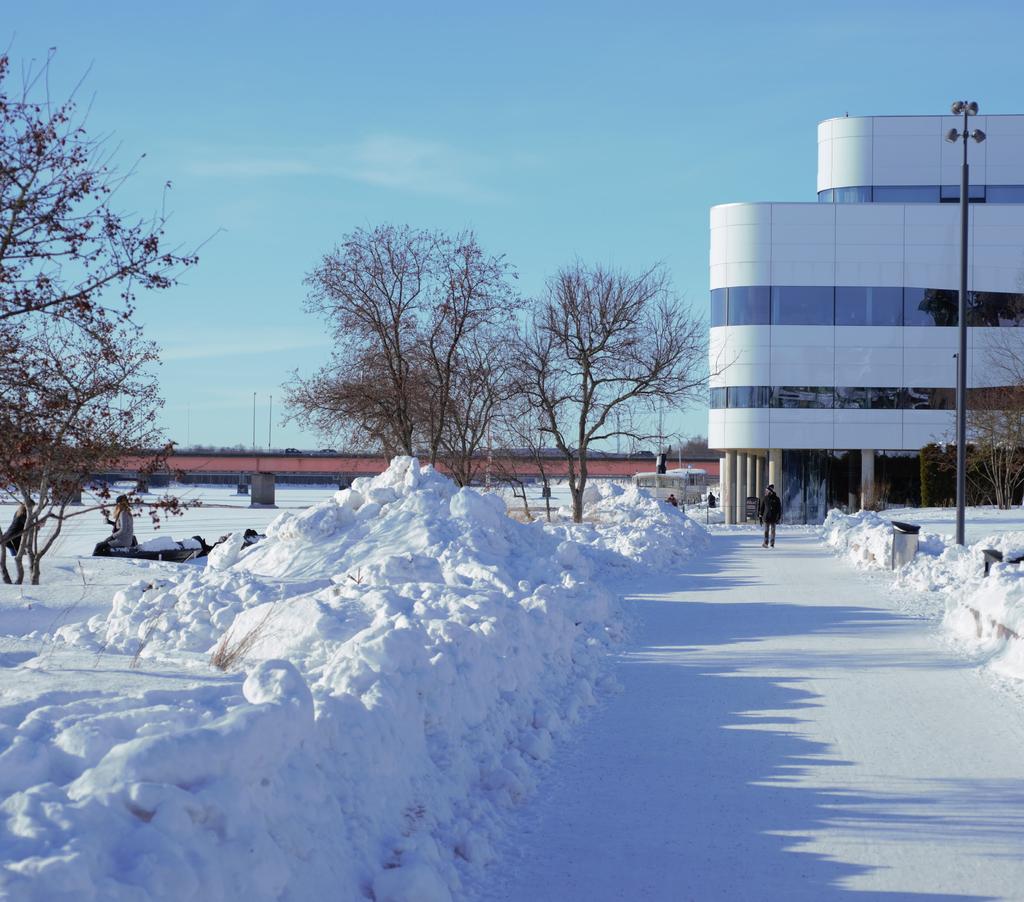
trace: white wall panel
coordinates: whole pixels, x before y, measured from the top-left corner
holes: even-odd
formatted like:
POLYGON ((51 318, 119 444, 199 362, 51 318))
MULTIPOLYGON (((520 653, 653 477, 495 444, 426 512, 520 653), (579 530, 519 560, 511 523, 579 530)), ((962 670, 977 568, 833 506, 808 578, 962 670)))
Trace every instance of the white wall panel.
POLYGON ((955 411, 904 411, 903 440, 902 448, 907 449, 918 449, 931 442, 949 442, 955 434, 955 411))
POLYGON ((843 286, 898 286, 903 283, 904 275, 904 265, 902 261, 886 263, 838 261, 835 268, 835 284, 843 286))
POLYGON ((832 185, 832 129, 831 120, 827 120, 818 124, 818 165, 817 174, 818 192, 832 185))
POLYGON ((773 260, 770 270, 770 283, 778 285, 805 286, 834 284, 835 274, 835 265, 834 260, 822 261, 805 261, 773 260))
POLYGON ((922 185, 935 184, 935 173, 939 163, 940 143, 935 132, 925 135, 875 135, 873 146, 873 185, 922 185))
POLYGON ((734 447, 727 443, 727 439, 725 423, 725 415, 726 411, 713 409, 709 410, 708 425, 708 442, 709 448, 727 448, 734 447))
POLYGON ((769 421, 769 411, 765 409, 737 409, 726 411, 726 429, 731 448, 764 448, 769 447, 770 428, 769 421))
POLYGON ((772 270, 770 256, 766 256, 763 260, 748 262, 726 263, 724 285, 731 287, 735 286, 766 285, 771 284, 772 270))
POLYGON ((770 373, 772 385, 802 386, 828 386, 833 384, 834 372, 834 364, 830 361, 826 363, 799 363, 773 362, 770 373))
POLYGON ((777 448, 830 448, 833 440, 834 429, 832 411, 800 410, 772 410, 768 447, 777 448))
POLYGON ((948 288, 955 288, 959 282, 959 263, 957 258, 957 262, 944 263, 908 262, 904 264, 904 285, 915 287, 948 288))
POLYGON ((835 344, 838 356, 844 354, 843 348, 898 348, 901 355, 904 339, 902 327, 870 326, 845 326, 835 329, 835 344))
POLYGON ((831 183, 822 187, 834 187, 868 185, 872 184, 872 144, 870 134, 858 137, 840 138, 834 137, 831 142, 831 183))
POLYGON ((721 206, 726 218, 726 224, 730 226, 741 225, 759 224, 770 228, 772 216, 772 203, 735 203, 721 206))
POLYGON ((856 424, 841 424, 837 422, 834 428, 834 437, 832 447, 836 449, 858 449, 862 448, 887 449, 901 447, 903 431, 902 423, 898 421, 893 423, 875 422, 868 422, 856 424))

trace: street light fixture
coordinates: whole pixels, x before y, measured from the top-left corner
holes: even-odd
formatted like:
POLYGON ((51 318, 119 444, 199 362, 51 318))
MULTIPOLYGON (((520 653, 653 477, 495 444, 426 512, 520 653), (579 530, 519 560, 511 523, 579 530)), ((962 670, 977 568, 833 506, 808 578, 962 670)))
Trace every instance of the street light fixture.
POLYGON ((951 107, 953 115, 963 115, 963 130, 952 128, 946 133, 945 140, 953 144, 962 138, 964 143, 961 176, 960 209, 961 230, 960 239, 960 278, 958 312, 958 338, 956 408, 956 544, 965 545, 966 450, 967 330, 967 254, 969 169, 967 153, 968 137, 979 143, 985 140, 985 133, 979 129, 969 131, 967 117, 978 114, 977 102, 955 101, 951 107))

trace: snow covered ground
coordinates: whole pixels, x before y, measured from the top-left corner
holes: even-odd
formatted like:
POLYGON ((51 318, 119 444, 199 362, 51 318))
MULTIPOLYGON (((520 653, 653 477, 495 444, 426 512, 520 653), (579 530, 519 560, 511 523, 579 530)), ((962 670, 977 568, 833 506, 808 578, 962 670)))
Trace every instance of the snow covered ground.
POLYGON ((709 548, 687 572, 645 582, 627 602, 642 625, 615 657, 615 672, 624 689, 587 722, 546 773, 533 801, 516 812, 485 881, 474 887, 477 899, 498 902, 730 900, 1020 899, 1024 870, 1024 834, 1021 830, 1024 710, 1018 698, 993 690, 989 680, 939 641, 937 624, 898 611, 886 575, 858 571, 823 548, 813 531, 782 526, 775 549, 762 549, 756 527, 715 530, 709 548))
POLYGON ((0 588, 3 682, 0 692, 0 897, 22 900, 267 899, 358 898, 428 902, 449 899, 492 858, 505 809, 532 793, 539 766, 594 702, 614 686, 607 674, 607 653, 623 634, 618 592, 654 572, 680 570, 706 542, 706 533, 684 514, 612 483, 593 487, 586 524, 522 524, 507 516, 500 497, 464 489, 408 459, 397 459, 387 473, 335 494, 278 488, 279 514, 250 508, 226 490, 204 490, 205 506, 163 527, 175 536, 234 534, 205 561, 181 565, 82 558, 108 530, 97 513, 78 519, 44 569, 44 586, 0 588), (248 526, 267 533, 267 540, 243 550, 239 532, 248 526))
POLYGON ((969 508, 965 517, 965 537, 968 543, 963 549, 954 543, 955 509, 922 509, 886 510, 883 515, 867 512, 847 516, 833 510, 822 528, 823 541, 860 567, 888 571, 891 565, 892 519, 922 525, 918 554, 914 560, 900 568, 892 577, 893 591, 902 609, 941 619, 948 632, 973 659, 1001 676, 1024 679, 1024 622, 1024 572, 1019 564, 995 564, 986 578, 984 574, 984 549, 995 549, 1007 559, 1024 556, 1024 511, 1019 509, 969 508))

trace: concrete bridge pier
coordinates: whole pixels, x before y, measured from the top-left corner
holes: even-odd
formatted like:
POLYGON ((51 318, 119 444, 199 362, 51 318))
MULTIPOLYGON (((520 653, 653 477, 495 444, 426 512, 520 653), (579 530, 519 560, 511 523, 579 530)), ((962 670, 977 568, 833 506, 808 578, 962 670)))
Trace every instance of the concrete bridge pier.
POLYGON ((275 498, 275 473, 253 473, 251 479, 251 496, 250 507, 276 507, 275 498))

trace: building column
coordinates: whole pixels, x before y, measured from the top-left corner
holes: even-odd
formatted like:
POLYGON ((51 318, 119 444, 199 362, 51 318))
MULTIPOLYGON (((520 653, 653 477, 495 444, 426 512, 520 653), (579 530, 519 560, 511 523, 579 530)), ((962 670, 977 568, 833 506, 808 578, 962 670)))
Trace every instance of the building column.
POLYGON ((732 524, 736 522, 735 516, 736 474, 736 452, 728 449, 725 454, 721 483, 722 504, 726 524, 732 524))
POLYGON ((251 507, 276 507, 275 500, 275 473, 253 473, 251 479, 251 507))
POLYGON ((782 449, 770 449, 768 453, 768 475, 767 480, 768 484, 774 485, 776 493, 781 497, 783 493, 782 478, 782 449))
POLYGON ((746 509, 745 505, 747 477, 747 467, 748 455, 744 452, 737 452, 736 483, 735 499, 736 507, 736 522, 741 523, 746 522, 746 509))
POLYGON ((848 507, 850 513, 854 513, 860 508, 860 494, 858 489, 859 483, 858 481, 859 463, 856 450, 848 450, 847 472, 848 486, 848 507))
POLYGON ((760 456, 752 453, 748 455, 748 467, 746 493, 747 497, 759 497, 758 485, 760 470, 760 456))
POLYGON ((861 509, 869 509, 875 499, 875 451, 871 449, 861 449, 861 509))

